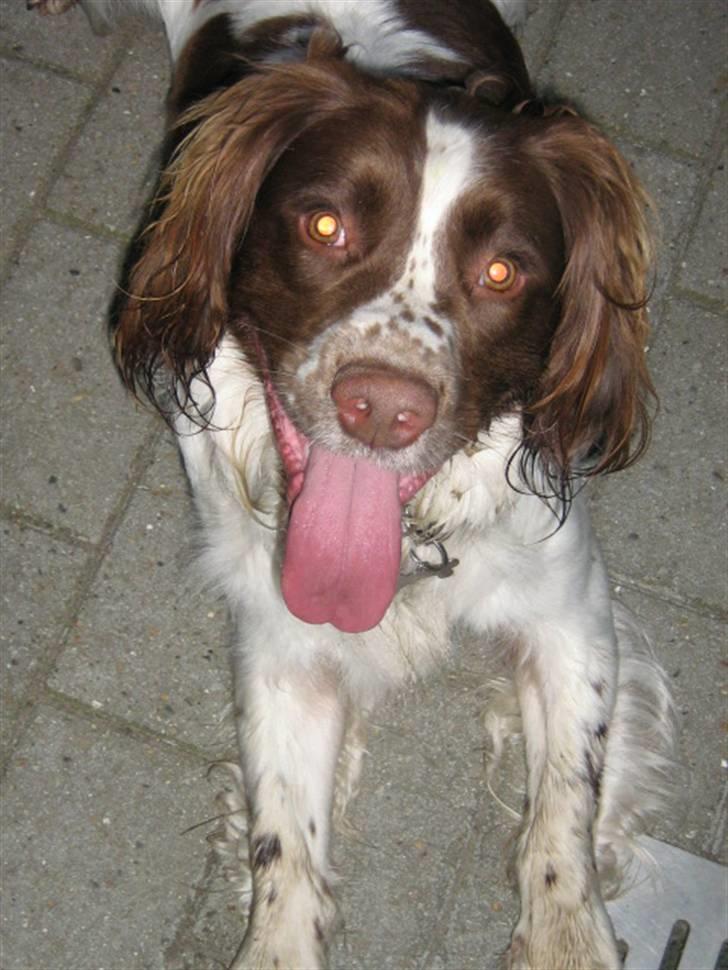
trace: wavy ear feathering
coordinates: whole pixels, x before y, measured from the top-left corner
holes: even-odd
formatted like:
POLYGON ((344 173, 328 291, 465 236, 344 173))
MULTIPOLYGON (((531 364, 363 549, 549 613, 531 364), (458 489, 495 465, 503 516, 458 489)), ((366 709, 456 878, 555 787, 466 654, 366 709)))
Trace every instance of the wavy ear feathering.
MULTIPOLYGON (((306 63, 261 65, 234 85, 201 99, 178 118, 173 129, 184 134, 161 178, 153 210, 159 213, 138 239, 131 268, 113 314, 113 340, 117 363, 124 382, 136 393, 142 392, 164 411, 163 396, 171 392, 175 405, 196 410, 189 387, 193 378, 202 376, 228 322, 228 293, 234 261, 249 223, 260 187, 280 156, 303 132, 331 114, 361 102, 365 92, 365 79, 341 58, 343 50, 336 34, 321 28, 312 35, 306 63), (168 380, 159 381, 162 371, 168 380)), ((394 97, 398 86, 407 82, 389 81, 394 97)))
POLYGON ((549 474, 556 480, 617 470, 632 464, 644 450, 649 439, 650 401, 655 397, 645 360, 648 325, 646 304, 651 284, 652 239, 648 216, 651 201, 616 148, 589 123, 570 113, 541 120, 538 136, 531 139, 531 151, 544 170, 560 210, 566 251, 566 266, 558 291, 561 313, 536 401, 526 410, 526 454, 539 453, 549 474))

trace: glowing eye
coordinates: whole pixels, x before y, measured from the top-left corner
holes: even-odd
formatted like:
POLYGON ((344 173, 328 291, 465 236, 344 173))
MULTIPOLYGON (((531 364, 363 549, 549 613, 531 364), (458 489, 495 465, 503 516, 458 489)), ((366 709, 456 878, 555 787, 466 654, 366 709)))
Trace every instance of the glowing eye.
POLYGON ((514 264, 508 258, 494 258, 488 264, 478 280, 479 284, 493 290, 501 292, 510 289, 516 281, 517 277, 517 270, 514 264))
POLYGON ((313 215, 309 221, 308 226, 308 233, 311 238, 320 243, 327 245, 343 244, 344 238, 344 229, 338 217, 329 212, 318 212, 313 215))

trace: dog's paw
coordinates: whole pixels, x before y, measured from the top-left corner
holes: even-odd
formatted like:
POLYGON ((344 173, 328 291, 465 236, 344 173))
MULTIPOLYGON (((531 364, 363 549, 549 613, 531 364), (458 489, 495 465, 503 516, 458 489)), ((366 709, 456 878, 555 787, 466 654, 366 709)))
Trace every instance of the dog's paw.
POLYGON ((76 4, 78 0, 26 0, 26 8, 30 11, 35 11, 42 15, 55 15, 64 13, 76 4))
POLYGON ((300 970, 325 970, 326 963, 324 951, 318 946, 310 947, 302 946, 300 941, 282 937, 274 941, 258 938, 249 932, 246 936, 229 970, 300 970))
POLYGON ((622 963, 608 916, 601 919, 599 914, 586 907, 580 910, 560 914, 555 922, 548 921, 529 930, 517 928, 513 935, 510 947, 506 955, 505 970, 621 970, 622 963))
POLYGON ((256 882, 256 894, 245 937, 229 970, 325 970, 327 943, 337 923, 338 911, 326 884, 315 878, 291 882, 283 872, 274 877, 256 882))

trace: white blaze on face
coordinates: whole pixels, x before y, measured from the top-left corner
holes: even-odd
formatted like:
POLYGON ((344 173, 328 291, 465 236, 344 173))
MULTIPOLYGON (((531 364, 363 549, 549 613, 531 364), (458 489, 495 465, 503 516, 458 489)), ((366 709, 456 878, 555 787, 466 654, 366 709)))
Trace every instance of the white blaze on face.
POLYGON ((426 126, 427 152, 424 168, 420 209, 413 250, 413 256, 434 263, 433 245, 442 234, 442 224, 450 209, 474 178, 475 170, 475 152, 473 135, 459 125, 438 119, 431 113, 428 117, 426 126))
POLYGON ((476 168, 475 143, 472 133, 453 123, 441 120, 431 113, 426 122, 427 149, 423 172, 423 180, 413 244, 406 260, 404 272, 391 291, 403 295, 416 318, 410 327, 425 344, 436 350, 453 332, 450 321, 434 312, 431 304, 436 300, 436 283, 438 250, 444 244, 446 221, 453 206, 474 179, 476 168), (439 337, 419 319, 425 316, 435 319, 443 331, 439 337))

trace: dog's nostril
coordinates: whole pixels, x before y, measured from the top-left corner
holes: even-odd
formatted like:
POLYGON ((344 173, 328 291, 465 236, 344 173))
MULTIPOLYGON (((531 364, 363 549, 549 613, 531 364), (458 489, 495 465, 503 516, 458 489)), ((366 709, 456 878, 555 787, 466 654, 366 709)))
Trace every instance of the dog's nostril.
POLYGON ((423 379, 392 369, 370 366, 351 365, 342 369, 335 379, 331 392, 342 428, 352 437, 374 448, 401 449, 411 444, 434 423, 439 398, 433 388, 423 379))

